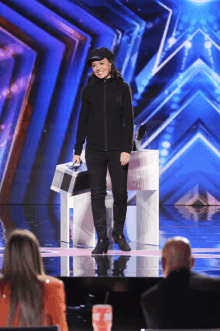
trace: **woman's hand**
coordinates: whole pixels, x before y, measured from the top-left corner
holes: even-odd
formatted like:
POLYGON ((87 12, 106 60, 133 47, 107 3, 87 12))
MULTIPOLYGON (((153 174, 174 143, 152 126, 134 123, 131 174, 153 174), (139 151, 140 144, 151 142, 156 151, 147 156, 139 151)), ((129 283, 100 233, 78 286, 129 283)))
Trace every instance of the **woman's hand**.
POLYGON ((129 163, 130 159, 130 154, 126 152, 122 152, 120 156, 120 161, 122 166, 127 165, 125 164, 129 163))
POLYGON ((74 155, 72 161, 72 162, 76 161, 76 163, 80 163, 81 161, 81 159, 79 155, 74 155))

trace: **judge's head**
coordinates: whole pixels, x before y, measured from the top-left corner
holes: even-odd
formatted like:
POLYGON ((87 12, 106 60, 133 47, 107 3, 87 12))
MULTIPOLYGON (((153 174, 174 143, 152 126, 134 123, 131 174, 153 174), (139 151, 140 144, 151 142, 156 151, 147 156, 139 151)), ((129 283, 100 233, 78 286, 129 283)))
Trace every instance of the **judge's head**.
POLYGON ((169 239, 168 239, 164 246, 163 247, 162 252, 162 256, 161 260, 162 264, 162 270, 164 277, 167 277, 172 271, 180 269, 186 269, 190 270, 193 268, 194 264, 194 259, 191 254, 191 248, 190 243, 188 239, 183 237, 174 237, 169 239))
POLYGON ((6 243, 4 252, 2 270, 2 274, 7 278, 15 278, 19 276, 25 277, 27 281, 37 277, 39 275, 44 275, 44 270, 41 256, 40 255, 40 246, 38 241, 34 234, 27 230, 22 230, 16 229, 11 232, 8 238, 6 243))

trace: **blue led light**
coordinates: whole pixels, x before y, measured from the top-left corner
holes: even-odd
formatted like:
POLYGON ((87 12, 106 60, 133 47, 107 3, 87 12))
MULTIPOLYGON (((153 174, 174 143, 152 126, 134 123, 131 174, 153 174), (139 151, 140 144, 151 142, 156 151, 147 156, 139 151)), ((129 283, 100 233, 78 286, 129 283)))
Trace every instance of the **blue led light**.
POLYGON ((164 149, 160 151, 160 154, 163 156, 167 156, 168 152, 168 151, 164 149))
POLYGON ((212 47, 212 43, 210 41, 206 41, 204 45, 206 47, 204 48, 210 49, 212 47))
POLYGON ((171 106, 172 109, 178 109, 179 105, 176 103, 172 103, 171 106))
POLYGON ((166 131, 170 133, 172 133, 174 130, 174 128, 170 126, 166 128, 166 131))
POLYGON ((137 93, 133 95, 133 99, 138 100, 142 99, 141 98, 141 94, 137 93))
POLYGON ((163 147, 165 148, 169 148, 170 147, 170 143, 168 141, 164 141, 162 144, 163 147))
POLYGON ((174 96, 173 99, 174 102, 179 102, 180 101, 180 97, 178 96, 174 96))
POLYGON ((138 103, 136 100, 133 100, 133 107, 137 107, 138 103))
POLYGON ((170 134, 165 134, 164 137, 166 140, 170 140, 172 138, 170 134))
POLYGON ((185 44, 185 46, 188 50, 189 49, 192 47, 192 44, 188 39, 185 44))
POLYGON ((145 87, 149 82, 149 79, 144 79, 143 81, 142 79, 142 83, 145 87))
POLYGON ((166 161, 166 159, 164 158, 160 158, 160 164, 164 164, 166 161))
POLYGON ((197 23, 197 19, 193 17, 190 22, 193 26, 194 25, 197 23))
POLYGON ((201 20, 200 18, 200 22, 202 25, 206 25, 207 22, 206 21, 203 17, 201 20))

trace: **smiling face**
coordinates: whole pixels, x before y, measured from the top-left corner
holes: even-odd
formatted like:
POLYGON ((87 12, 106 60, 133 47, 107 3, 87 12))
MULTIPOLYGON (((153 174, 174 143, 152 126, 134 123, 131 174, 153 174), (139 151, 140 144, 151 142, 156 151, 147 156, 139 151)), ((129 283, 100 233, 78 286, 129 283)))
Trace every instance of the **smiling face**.
POLYGON ((107 58, 102 59, 104 60, 97 61, 93 61, 92 64, 92 68, 94 73, 98 78, 102 79, 106 77, 107 79, 112 77, 111 76, 110 72, 111 70, 111 64, 107 58))

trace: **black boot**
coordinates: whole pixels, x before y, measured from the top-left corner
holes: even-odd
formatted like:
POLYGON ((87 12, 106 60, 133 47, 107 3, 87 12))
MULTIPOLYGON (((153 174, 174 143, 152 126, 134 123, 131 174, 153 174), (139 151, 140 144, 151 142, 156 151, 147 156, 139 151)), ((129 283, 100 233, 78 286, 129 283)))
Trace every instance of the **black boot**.
POLYGON ((126 263, 129 261, 131 256, 120 256, 119 259, 114 261, 113 274, 111 275, 116 276, 124 276, 124 271, 126 268, 126 263))
POLYGON ((92 252, 91 254, 93 255, 94 254, 106 254, 108 250, 109 243, 110 243, 108 238, 104 239, 99 239, 95 248, 92 252))
POLYGON ((108 271, 110 267, 109 258, 109 256, 107 255, 103 255, 97 256, 97 255, 92 257, 95 259, 97 266, 97 271, 96 269, 98 276, 108 276, 107 270, 108 271))
POLYGON ((115 243, 118 244, 120 250, 125 251, 131 251, 131 249, 126 240, 124 234, 118 234, 112 233, 112 237, 113 237, 115 243))

